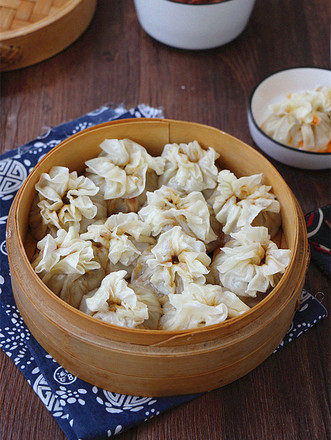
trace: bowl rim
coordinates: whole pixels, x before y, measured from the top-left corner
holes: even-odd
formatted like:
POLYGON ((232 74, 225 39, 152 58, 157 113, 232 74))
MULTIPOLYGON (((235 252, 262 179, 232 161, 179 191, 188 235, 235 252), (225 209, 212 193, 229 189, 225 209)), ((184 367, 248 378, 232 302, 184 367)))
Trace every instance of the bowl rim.
POLYGON ((257 131, 261 134, 267 139, 279 146, 296 153, 301 153, 311 155, 316 155, 316 157, 325 156, 330 156, 331 152, 319 152, 297 149, 297 148, 285 145, 274 139, 263 131, 258 125, 255 119, 252 109, 252 101, 257 90, 262 84, 270 78, 283 72, 293 70, 310 69, 323 70, 331 73, 331 71, 327 69, 322 67, 310 66, 298 66, 296 67, 291 67, 273 72, 273 73, 266 76, 260 81, 256 85, 253 89, 249 97, 248 104, 248 115, 257 131))
MULTIPOLYGON (((19 231, 18 220, 19 201, 21 200, 25 189, 34 174, 38 172, 39 167, 45 162, 50 155, 55 154, 58 149, 64 148, 63 146, 72 139, 81 137, 86 133, 97 129, 114 125, 136 123, 152 122, 171 123, 193 124, 214 129, 229 137, 237 140, 252 150, 264 160, 268 162, 273 171, 283 180, 289 192, 293 195, 284 178, 270 161, 258 151, 248 144, 232 135, 216 127, 210 125, 190 121, 178 120, 166 118, 130 118, 120 120, 110 121, 95 125, 87 128, 70 136, 62 141, 48 152, 36 165, 26 178, 14 199, 9 215, 13 217, 14 228, 19 248, 23 251, 22 260, 25 261, 27 269, 32 275, 34 279, 48 296, 62 308, 66 309, 70 313, 74 313, 83 320, 89 321, 95 325, 127 333, 144 335, 153 334, 167 336, 171 339, 189 335, 190 336, 196 333, 207 333, 215 331, 219 328, 228 327, 235 323, 248 319, 247 317, 258 312, 258 310, 265 306, 269 301, 287 281, 286 275, 288 275, 293 267, 295 259, 295 252, 297 249, 297 235, 295 239, 296 244, 291 251, 291 256, 289 264, 278 282, 264 298, 246 312, 240 315, 219 323, 199 328, 179 330, 147 329, 121 327, 101 320, 98 320, 67 303, 54 293, 40 278, 36 272, 32 269, 31 262, 27 254, 25 244, 19 231)), ((298 217, 296 217, 297 228, 295 233, 298 234, 298 217)), ((296 206, 296 199, 293 197, 293 206, 296 206)))

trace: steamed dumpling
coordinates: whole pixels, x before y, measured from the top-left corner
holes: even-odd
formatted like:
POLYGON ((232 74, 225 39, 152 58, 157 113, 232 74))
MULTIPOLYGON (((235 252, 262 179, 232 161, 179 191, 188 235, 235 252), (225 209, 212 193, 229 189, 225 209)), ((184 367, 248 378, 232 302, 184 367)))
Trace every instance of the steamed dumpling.
POLYGON ((84 294, 100 285, 105 273, 98 261, 96 260, 91 242, 81 239, 76 230, 73 226, 67 231, 59 229, 55 238, 49 234, 36 244, 39 251, 32 262, 32 266, 43 282, 57 295, 67 303, 77 308, 84 294))
POLYGON ((181 294, 170 294, 167 301, 163 307, 163 315, 160 321, 160 328, 167 330, 179 330, 199 328, 220 323, 231 317, 236 317, 249 310, 249 307, 244 303, 233 293, 219 286, 208 284, 204 285, 188 284, 181 294))
POLYGON ((186 233, 201 240, 206 244, 216 240, 217 238, 211 227, 210 222, 209 207, 201 192, 193 192, 185 196, 181 196, 181 193, 169 187, 163 186, 158 190, 147 193, 147 204, 139 212, 139 216, 147 223, 151 226, 151 231, 154 236, 158 235, 162 232, 176 225, 181 226, 186 233))
POLYGON ((151 285, 148 283, 144 283, 139 280, 136 280, 128 284, 135 292, 139 300, 147 305, 149 314, 148 319, 143 322, 139 327, 145 329, 157 329, 159 325, 160 318, 162 313, 161 305, 158 297, 151 285))
POLYGON ((174 143, 165 145, 164 149, 161 156, 165 159, 165 170, 159 179, 159 184, 168 186, 180 191, 187 193, 194 191, 202 191, 208 189, 212 189, 216 187, 218 170, 215 161, 219 158, 219 154, 210 146, 208 150, 204 150, 196 140, 187 144, 182 143, 178 144, 174 143))
POLYGON ((80 236, 85 240, 90 240, 99 244, 107 250, 108 254, 108 267, 107 272, 122 269, 128 270, 129 277, 137 259, 144 250, 150 245, 155 243, 155 239, 150 235, 150 227, 140 219, 136 213, 120 213, 110 216, 105 222, 101 222, 89 226, 87 232, 80 236))
POLYGON ((277 141, 286 145, 308 151, 323 152, 330 151, 331 137, 331 87, 321 87, 314 90, 310 90, 303 92, 290 94, 281 102, 270 105, 271 113, 261 127, 264 132, 277 141))
POLYGON ((290 250, 286 249, 278 249, 277 245, 271 241, 267 228, 247 226, 241 229, 239 232, 230 234, 232 239, 222 248, 212 264, 212 271, 220 283, 226 288, 238 295, 244 297, 256 297, 258 292, 266 292, 269 287, 274 287, 276 283, 284 272, 290 261, 290 250))
POLYGON ((156 173, 152 170, 148 170, 146 174, 146 179, 145 188, 143 192, 139 196, 131 198, 116 198, 110 199, 106 201, 107 205, 107 210, 108 216, 113 214, 135 212, 137 213, 145 204, 147 199, 147 192, 155 191, 158 187, 158 177, 156 173))
POLYGON ((103 197, 103 196, 100 191, 95 195, 90 198, 92 202, 97 209, 97 213, 95 217, 93 219, 89 219, 85 217, 80 221, 80 233, 83 233, 87 231, 88 226, 93 224, 99 221, 103 221, 106 220, 107 216, 107 204, 103 197))
POLYGON ((159 175, 163 173, 164 167, 164 159, 160 157, 153 157, 147 153, 145 148, 129 139, 106 139, 100 144, 100 148, 103 150, 99 157, 86 161, 88 175, 100 188, 105 200, 109 200, 119 198, 134 198, 142 194, 145 189, 147 176, 148 172, 153 172, 159 175))
POLYGON ((200 284, 205 284, 205 275, 209 272, 208 267, 211 261, 209 257, 206 253, 206 248, 203 242, 199 241, 188 235, 178 226, 174 226, 173 228, 159 236, 157 244, 144 253, 137 261, 136 267, 133 273, 133 280, 140 277, 144 280, 148 280, 153 287, 159 294, 166 295, 173 293, 180 293, 183 289, 185 284, 193 282, 200 284))
POLYGON ((44 234, 46 229, 40 226, 40 219, 55 236, 57 229, 63 229, 67 230, 71 226, 75 226, 82 231, 93 218, 94 221, 106 216, 106 205, 102 197, 98 194, 99 188, 89 179, 83 176, 78 176, 76 171, 69 173, 69 169, 65 167, 56 166, 51 169, 49 173, 42 173, 36 187, 38 193, 33 203, 37 205, 40 211, 40 218, 36 213, 36 208, 32 207, 32 214, 30 217, 30 223, 33 235, 39 240, 41 230, 44 234))
POLYGON ((103 280, 99 288, 90 292, 84 296, 81 302, 80 310, 92 316, 97 319, 116 325, 124 327, 135 328, 140 326, 149 319, 149 311, 147 303, 150 302, 152 308, 156 306, 155 298, 148 292, 144 292, 137 295, 133 289, 125 280, 126 271, 116 271, 106 276, 103 280))
POLYGON ((268 228, 272 237, 277 233, 281 222, 280 211, 280 205, 274 194, 270 192, 271 187, 261 184, 263 175, 259 174, 238 178, 228 170, 222 170, 218 176, 218 186, 209 201, 212 205, 217 219, 223 226, 223 231, 226 235, 237 231, 243 227, 251 225, 256 226, 264 226, 268 228))

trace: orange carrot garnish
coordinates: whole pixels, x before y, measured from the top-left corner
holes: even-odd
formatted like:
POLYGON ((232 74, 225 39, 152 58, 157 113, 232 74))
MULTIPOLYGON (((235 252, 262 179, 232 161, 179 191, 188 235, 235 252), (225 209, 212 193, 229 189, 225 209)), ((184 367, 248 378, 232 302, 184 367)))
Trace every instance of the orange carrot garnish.
POLYGON ((321 119, 315 114, 313 116, 312 124, 314 125, 318 125, 320 123, 321 119))
POLYGON ((326 147, 327 148, 322 148, 317 151, 317 152, 330 153, 331 151, 331 140, 326 147))

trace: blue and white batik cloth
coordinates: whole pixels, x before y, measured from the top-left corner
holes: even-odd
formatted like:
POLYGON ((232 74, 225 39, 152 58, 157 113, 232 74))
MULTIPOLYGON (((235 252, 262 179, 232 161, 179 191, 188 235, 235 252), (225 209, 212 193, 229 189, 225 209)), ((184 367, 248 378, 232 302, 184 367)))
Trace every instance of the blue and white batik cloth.
MULTIPOLYGON (((4 153, 0 158, 0 262, 1 266, 0 279, 0 346, 20 370, 46 407, 51 413, 69 440, 105 439, 120 433, 169 409, 195 398, 198 394, 192 395, 158 398, 131 396, 123 395, 106 391, 81 380, 63 368, 38 344, 25 325, 16 307, 11 288, 5 238, 6 221, 13 198, 30 171, 45 154, 66 138, 90 126, 116 119, 148 117, 162 117, 162 111, 145 105, 139 105, 135 109, 127 110, 122 106, 115 108, 104 106, 77 119, 52 128, 36 139, 17 149, 4 153)), ((304 291, 302 295, 302 303, 294 318, 292 325, 279 348, 292 341, 326 316, 326 310, 315 297, 304 291)))

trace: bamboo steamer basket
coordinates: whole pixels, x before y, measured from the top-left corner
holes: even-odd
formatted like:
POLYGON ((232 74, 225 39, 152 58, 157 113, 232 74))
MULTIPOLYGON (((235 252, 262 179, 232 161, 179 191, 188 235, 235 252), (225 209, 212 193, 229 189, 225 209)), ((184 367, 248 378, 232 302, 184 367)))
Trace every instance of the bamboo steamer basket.
POLYGON ((40 62, 56 54, 66 48, 82 34, 90 23, 96 8, 96 0, 0 0, 0 58, 1 62, 0 67, 3 72, 24 67, 40 62))
POLYGON ((275 168, 257 151, 235 138, 215 128, 194 123, 161 119, 133 119, 106 123, 85 130, 69 138, 50 151, 36 166, 22 186, 14 201, 9 215, 7 229, 7 244, 14 296, 19 310, 32 333, 42 346, 67 370, 90 383, 111 391, 126 394, 148 396, 162 396, 201 392, 214 389, 227 384, 245 375, 266 359, 279 344, 290 326, 299 302, 309 260, 307 237, 303 215, 291 191, 275 168), (199 329, 179 331, 158 331, 123 328, 99 321, 68 305, 48 289, 34 272, 29 262, 36 245, 29 234, 28 217, 31 203, 35 195, 35 185, 42 172, 48 172, 53 165, 67 166, 70 170, 83 171, 85 161, 98 155, 100 151, 99 144, 106 138, 125 138, 129 138, 145 146, 152 155, 159 155, 165 143, 198 141, 203 147, 213 146, 221 155, 219 162, 221 167, 230 169, 238 176, 248 175, 263 172, 265 184, 271 185, 281 205, 282 225, 282 244, 291 249, 290 264, 278 284, 264 299, 245 314, 219 324, 199 329))

